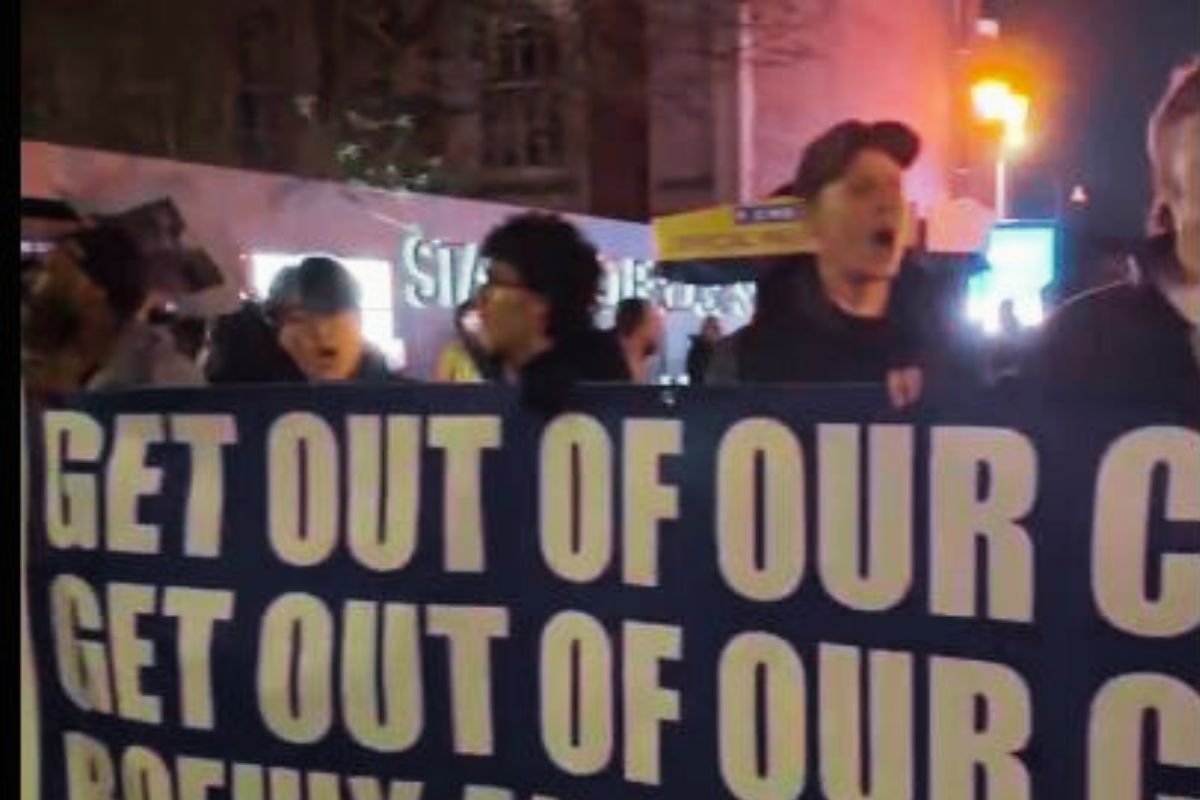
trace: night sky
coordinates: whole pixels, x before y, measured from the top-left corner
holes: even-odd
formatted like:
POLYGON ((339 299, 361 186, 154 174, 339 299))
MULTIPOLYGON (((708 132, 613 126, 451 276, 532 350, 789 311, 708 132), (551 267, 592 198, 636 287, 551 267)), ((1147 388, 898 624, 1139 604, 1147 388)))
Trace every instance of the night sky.
POLYGON ((1200 52, 1200 0, 994 0, 984 5, 1002 21, 1004 37, 1046 61, 1035 66, 1033 92, 1033 138, 1028 152, 1015 164, 1014 197, 1016 216, 1033 217, 1054 214, 1056 192, 1069 192, 1074 184, 1085 184, 1091 197, 1089 227, 1108 236, 1136 236, 1143 230, 1149 196, 1145 148, 1146 122, 1164 88, 1172 66, 1200 52))

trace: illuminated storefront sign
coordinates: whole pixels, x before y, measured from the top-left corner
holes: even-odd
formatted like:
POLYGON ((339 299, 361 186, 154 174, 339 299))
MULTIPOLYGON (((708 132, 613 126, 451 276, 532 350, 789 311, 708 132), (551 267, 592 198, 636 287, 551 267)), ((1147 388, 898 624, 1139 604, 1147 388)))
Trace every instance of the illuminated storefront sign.
POLYGON ((985 255, 992 269, 972 277, 968 287, 967 316, 993 336, 1001 332, 1001 305, 1007 301, 1012 302, 1013 312, 1020 326, 1031 327, 1041 324, 1045 315, 1043 292, 1056 278, 1058 254, 1058 230, 1052 223, 1000 223, 991 231, 985 255))
MULTIPOLYGON (((474 243, 452 243, 409 236, 402 241, 399 251, 399 269, 396 275, 401 303, 410 308, 453 308, 468 299, 486 280, 486 260, 479 255, 479 246, 474 243)), ((600 298, 602 308, 611 309, 622 299, 636 297, 651 299, 671 312, 692 313, 701 316, 712 314, 728 317, 748 317, 754 307, 754 289, 752 284, 702 287, 669 282, 653 275, 653 265, 651 261, 624 258, 604 260, 607 268, 600 298)))
MULTIPOLYGON (((402 239, 396 264, 385 260, 335 255, 359 281, 364 299, 364 320, 371 331, 373 322, 381 337, 396 307, 415 309, 452 309, 469 299, 485 281, 487 264, 476 243, 453 243, 413 236, 402 239)), ((606 271, 600 297, 600 309, 612 309, 620 300, 631 297, 649 298, 671 312, 738 318, 748 318, 754 305, 754 287, 751 283, 720 286, 698 286, 669 282, 653 275, 653 262, 636 259, 605 259, 606 271)), ((300 261, 303 254, 251 253, 252 284, 259 295, 264 297, 279 268, 300 261)))

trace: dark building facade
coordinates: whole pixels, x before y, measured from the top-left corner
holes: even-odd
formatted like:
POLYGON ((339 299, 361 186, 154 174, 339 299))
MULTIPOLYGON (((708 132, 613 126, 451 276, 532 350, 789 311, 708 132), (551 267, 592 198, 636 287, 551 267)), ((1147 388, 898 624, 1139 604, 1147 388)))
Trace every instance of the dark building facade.
POLYGON ((315 177, 346 179, 633 220, 723 202, 761 198, 790 177, 802 143, 844 116, 903 118, 921 130, 927 147, 914 175, 914 195, 926 205, 945 197, 956 169, 956 62, 977 14, 974 0, 913 0, 891 5, 870 0, 465 0, 208 0, 202 4, 159 3, 155 0, 98 0, 83 7, 68 0, 25 0, 22 4, 22 132, 24 138, 315 177))

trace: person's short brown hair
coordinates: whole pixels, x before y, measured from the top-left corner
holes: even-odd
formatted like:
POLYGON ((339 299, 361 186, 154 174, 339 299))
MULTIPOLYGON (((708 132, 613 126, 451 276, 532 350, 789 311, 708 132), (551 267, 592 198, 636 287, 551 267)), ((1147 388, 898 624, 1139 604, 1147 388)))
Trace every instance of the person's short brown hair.
POLYGON ((1148 126, 1147 146, 1152 172, 1154 198, 1151 212, 1150 225, 1151 233, 1160 234, 1168 232, 1171 226, 1165 198, 1173 183, 1166 154, 1174 131, 1185 120, 1200 113, 1200 55, 1174 71, 1167 89, 1151 117, 1148 126))
POLYGON ((919 136, 908 126, 901 122, 887 121, 868 123, 853 118, 835 125, 805 147, 792 186, 793 195, 813 202, 824 187, 842 177, 863 150, 876 149, 886 154, 905 170, 912 166, 919 156, 921 145, 919 136))

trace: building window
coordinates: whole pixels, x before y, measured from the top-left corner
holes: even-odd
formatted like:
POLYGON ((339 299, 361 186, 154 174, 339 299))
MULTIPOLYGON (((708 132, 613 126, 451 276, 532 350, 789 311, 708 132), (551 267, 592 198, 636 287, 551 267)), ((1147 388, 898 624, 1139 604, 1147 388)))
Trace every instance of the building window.
POLYGON ((260 6, 251 9, 238 19, 236 31, 235 65, 237 80, 236 93, 234 97, 234 119, 235 135, 239 151, 253 163, 262 163, 270 160, 275 137, 274 118, 288 94, 282 90, 279 55, 283 43, 281 18, 272 9, 260 6))
POLYGON ((482 95, 481 122, 483 167, 495 169, 562 168, 566 166, 565 139, 565 102, 560 33, 556 20, 545 12, 526 6, 522 15, 489 22, 485 34, 485 82, 482 95))

